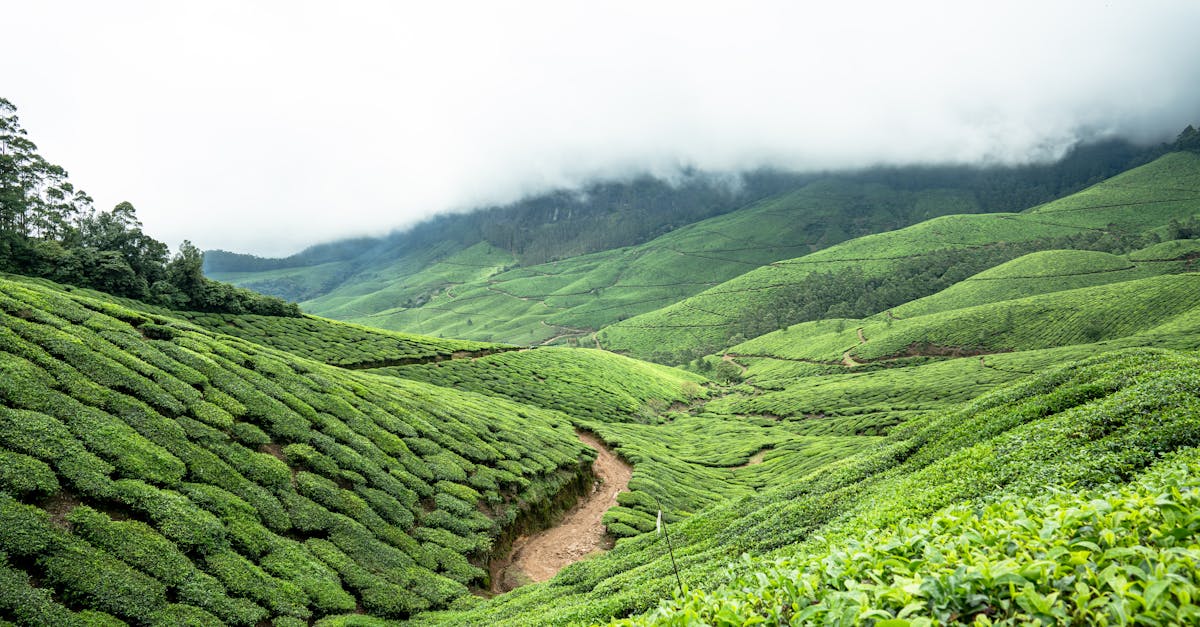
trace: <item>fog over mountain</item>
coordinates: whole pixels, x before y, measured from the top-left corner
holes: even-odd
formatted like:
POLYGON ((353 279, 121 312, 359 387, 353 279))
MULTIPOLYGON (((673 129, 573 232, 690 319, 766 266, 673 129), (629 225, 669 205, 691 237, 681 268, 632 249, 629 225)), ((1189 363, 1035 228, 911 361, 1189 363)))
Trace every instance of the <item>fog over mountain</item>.
POLYGON ((1200 2, 828 3, 561 2, 408 4, 365 2, 336 7, 314 2, 98 3, 9 3, 0 66, 3 89, 47 158, 66 167, 103 209, 125 199, 136 205, 149 233, 174 245, 187 236, 201 247, 278 255, 336 237, 387 232, 435 213, 509 201, 540 191, 648 172, 668 177, 685 167, 732 172, 766 166, 799 170, 910 163, 1012 163, 1052 159, 1082 139, 1117 136, 1148 142, 1164 141, 1200 117, 1200 2))

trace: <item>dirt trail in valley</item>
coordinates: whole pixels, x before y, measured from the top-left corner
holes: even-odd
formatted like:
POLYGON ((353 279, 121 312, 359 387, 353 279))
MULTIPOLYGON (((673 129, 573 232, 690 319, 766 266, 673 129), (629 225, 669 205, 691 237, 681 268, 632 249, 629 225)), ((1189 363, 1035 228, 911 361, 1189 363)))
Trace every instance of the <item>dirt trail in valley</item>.
MULTIPOLYGON (((843 352, 842 364, 848 367, 862 366, 863 364, 854 360, 851 354, 852 349, 843 352)), ((869 340, 864 336, 862 327, 860 327, 856 330, 860 345, 864 344, 869 340)))
POLYGON ((583 443, 597 451, 598 455, 593 464, 593 471, 598 480, 589 494, 584 494, 557 525, 528 536, 520 536, 515 540, 509 557, 495 565, 492 576, 492 593, 506 592, 527 583, 547 581, 566 566, 595 552, 612 548, 601 519, 606 511, 617 504, 616 498, 619 493, 627 491, 633 468, 611 452, 600 439, 592 434, 580 431, 577 436, 583 443))
POLYGON ((763 463, 766 454, 772 449, 768 448, 764 448, 751 456, 746 463, 738 466, 732 467, 735 470, 749 467, 763 463))
POLYGON ((747 372, 748 368, 735 360, 733 354, 726 353, 722 356, 722 360, 733 364, 738 367, 743 375, 747 372))

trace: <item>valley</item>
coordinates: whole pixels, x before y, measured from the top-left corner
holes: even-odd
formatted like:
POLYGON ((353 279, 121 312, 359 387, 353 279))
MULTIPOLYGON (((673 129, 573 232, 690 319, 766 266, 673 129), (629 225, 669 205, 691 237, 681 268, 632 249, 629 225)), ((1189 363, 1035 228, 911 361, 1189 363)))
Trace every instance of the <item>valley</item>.
MULTIPOLYGON (((357 627, 446 625, 1065 624, 1187 624, 1200 618, 1200 272, 1200 153, 1175 145, 1123 157, 1098 181, 1093 167, 1044 166, 966 173, 954 168, 763 178, 737 193, 701 182, 599 186, 590 199, 553 195, 479 213, 540 225, 527 234, 490 223, 490 239, 464 227, 479 217, 445 218, 406 235, 331 244, 282 261, 218 253, 221 270, 201 277, 194 247, 135 266, 94 241, 5 231, 0 280, 0 625, 211 625, 357 627), (636 188, 663 210, 624 232, 590 236, 612 198, 633 203, 636 188), (92 259, 113 274, 76 276, 45 259, 92 259), (301 307, 217 281, 303 294, 301 307), (997 199, 983 192, 1012 179, 1025 182, 997 199), (571 214, 589 227, 563 226, 558 216, 571 214)), ((61 227, 69 234, 93 228, 94 216, 61 227)))

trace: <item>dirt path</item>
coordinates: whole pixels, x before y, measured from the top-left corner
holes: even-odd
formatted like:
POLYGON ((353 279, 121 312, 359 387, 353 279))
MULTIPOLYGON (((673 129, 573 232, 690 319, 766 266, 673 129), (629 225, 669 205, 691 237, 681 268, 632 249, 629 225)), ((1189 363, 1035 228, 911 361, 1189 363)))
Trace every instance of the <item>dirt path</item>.
POLYGON ((768 448, 764 448, 751 456, 746 463, 731 468, 735 470, 757 465, 762 463, 766 454, 772 449, 768 448))
POLYGON ((741 375, 742 373, 744 376, 748 369, 747 367, 736 361, 733 354, 727 353, 722 356, 722 360, 726 362, 731 363, 740 368, 741 375))
MULTIPOLYGON (((850 353, 854 349, 851 349, 844 352, 843 355, 842 364, 848 367, 862 366, 863 364, 854 360, 850 353)), ((868 340, 864 336, 862 327, 860 327, 856 330, 860 345, 865 344, 868 340)))
POLYGON ((553 577, 559 570, 595 552, 612 548, 601 518, 608 509, 617 504, 616 498, 619 493, 627 491, 633 469, 608 449, 602 441, 590 433, 578 432, 579 440, 599 453, 592 467, 598 480, 591 493, 583 496, 558 525, 529 536, 521 536, 514 542, 511 554, 493 573, 493 593, 506 592, 527 583, 545 581, 553 577))

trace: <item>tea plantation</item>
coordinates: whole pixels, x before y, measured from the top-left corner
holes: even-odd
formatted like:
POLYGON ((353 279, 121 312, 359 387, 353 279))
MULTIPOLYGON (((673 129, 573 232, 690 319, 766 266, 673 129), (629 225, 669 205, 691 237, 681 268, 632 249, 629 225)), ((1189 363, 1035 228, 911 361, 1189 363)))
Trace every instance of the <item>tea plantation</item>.
POLYGON ((514 269, 510 254, 481 243, 430 256, 407 284, 384 276, 322 297, 330 310, 363 322, 479 338, 444 339, 305 316, 183 312, 13 275, 0 276, 0 625, 221 625, 359 627, 406 625, 685 625, 1184 624, 1200 621, 1200 353, 1200 223, 1200 156, 1175 153, 1076 194, 1020 213, 948 214, 966 200, 950 190, 903 193, 883 186, 854 191, 827 181, 668 233, 637 246, 514 269), (490 568, 508 559, 513 542, 557 523, 577 500, 613 495, 591 522, 614 545, 567 566, 548 581, 493 595, 490 568), (940 216, 906 228, 852 239, 811 227, 849 203, 861 209, 882 202, 861 224, 940 216), (626 492, 595 483, 590 433, 633 467, 626 492), (735 278, 702 260, 720 255, 758 268, 735 278), (592 332, 627 311, 649 309, 661 301, 675 304, 592 332), (591 345, 687 364, 686 369, 645 362, 591 345), (811 209, 811 221, 785 226, 799 205, 811 209), (521 345, 492 343, 487 336, 515 334, 521 345), (401 296, 414 306, 388 310, 384 302, 401 296), (787 246, 819 251, 784 260, 787 246))
POLYGON ((936 292, 978 272, 1033 251, 1069 248, 1084 248, 1112 252, 1127 252, 1162 239, 1174 239, 1171 225, 1200 214, 1200 154, 1176 152, 1119 175, 1076 194, 1015 214, 952 215, 933 219, 903 229, 854 239, 805 256, 768 264, 664 308, 612 324, 597 334, 605 349, 678 364, 754 336, 806 320, 863 316, 877 313, 936 292))
POLYGON ((646 534, 622 541, 610 552, 571 566, 548 584, 520 589, 467 610, 420 614, 415 624, 521 625, 605 622, 613 615, 640 614, 630 624, 774 624, 780 621, 850 624, 892 619, 929 623, 986 620, 1020 623, 1042 616, 1071 616, 1116 622, 1143 611, 1163 624, 1195 611, 1195 546, 1198 532, 1194 469, 1200 434, 1200 359, 1191 354, 1141 349, 1104 355, 1058 367, 948 409, 916 416, 872 445, 832 463, 775 476, 768 487, 706 509, 669 526, 686 594, 680 598, 662 535, 646 534))
POLYGON ((3 555, 0 612, 24 624, 64 625, 135 624, 302 624, 312 618, 362 610, 377 616, 403 617, 419 610, 446 606, 486 579, 482 564, 499 533, 528 509, 543 508, 564 488, 580 489, 592 451, 579 443, 561 414, 419 383, 350 372, 229 336, 217 335, 183 321, 19 281, 0 281, 0 468, 0 551, 3 555))

